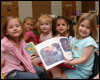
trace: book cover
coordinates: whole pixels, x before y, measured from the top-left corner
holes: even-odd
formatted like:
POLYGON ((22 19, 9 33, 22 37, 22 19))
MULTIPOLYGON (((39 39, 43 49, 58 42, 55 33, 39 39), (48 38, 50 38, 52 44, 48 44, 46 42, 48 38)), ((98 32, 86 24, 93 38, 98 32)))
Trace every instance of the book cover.
POLYGON ((65 62, 64 57, 67 57, 70 61, 72 59, 72 55, 70 47, 68 41, 66 37, 60 37, 58 38, 52 38, 45 41, 35 46, 36 49, 41 59, 43 64, 46 69, 47 70, 51 68, 64 62, 64 60, 65 62))
POLYGON ((37 54, 37 52, 34 46, 35 46, 33 42, 30 42, 26 44, 26 49, 30 56, 34 55, 36 52, 37 54))

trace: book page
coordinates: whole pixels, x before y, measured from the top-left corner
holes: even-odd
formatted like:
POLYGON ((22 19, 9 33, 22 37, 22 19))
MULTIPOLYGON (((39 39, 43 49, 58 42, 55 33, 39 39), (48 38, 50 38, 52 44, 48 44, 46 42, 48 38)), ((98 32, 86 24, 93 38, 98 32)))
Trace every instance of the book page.
POLYGON ((64 56, 60 46, 58 42, 57 38, 52 38, 50 39, 45 41, 35 46, 40 57, 46 69, 47 70, 55 66, 64 62, 65 60, 64 61, 64 56))
POLYGON ((69 43, 68 39, 65 37, 59 37, 58 40, 59 43, 63 52, 65 58, 70 59, 68 60, 72 60, 73 59, 72 54, 72 53, 69 43))

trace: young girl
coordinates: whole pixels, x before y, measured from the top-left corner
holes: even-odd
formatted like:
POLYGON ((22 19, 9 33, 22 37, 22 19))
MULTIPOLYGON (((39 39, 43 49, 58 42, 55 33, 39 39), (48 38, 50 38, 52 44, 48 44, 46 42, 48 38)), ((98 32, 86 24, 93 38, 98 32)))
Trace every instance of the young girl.
MULTIPOLYGON (((54 20, 53 29, 54 29, 53 33, 55 34, 55 37, 66 37, 70 43, 71 40, 74 36, 73 23, 65 17, 63 16, 59 16, 54 20)), ((55 67, 47 71, 52 74, 54 77, 54 79, 56 75, 57 76, 61 74, 62 73, 55 73, 58 71, 55 71, 58 66, 55 67)))
POLYGON ((33 30, 34 24, 35 22, 33 18, 31 17, 26 17, 23 22, 24 30, 25 28, 24 39, 26 43, 27 41, 27 43, 32 41, 36 46, 37 43, 37 39, 32 30, 33 30))
MULTIPOLYGON (((40 36, 39 42, 42 42, 53 37, 52 32, 52 18, 47 14, 43 14, 45 15, 41 15, 38 20, 39 25, 41 33, 40 36)), ((37 64, 41 63, 41 59, 39 57, 35 57, 37 58, 32 59, 32 64, 33 62, 34 66, 40 66, 37 64)))
POLYGON ((38 20, 40 29, 41 32, 39 41, 42 42, 53 37, 52 30, 52 16, 51 18, 48 14, 44 14, 40 16, 38 20))
POLYGON ((60 36, 67 37, 69 41, 74 37, 73 23, 65 17, 63 16, 58 16, 56 20, 55 26, 56 26, 57 35, 60 36))
POLYGON ((72 48, 73 55, 73 59, 74 60, 70 61, 67 59, 65 59, 65 64, 71 65, 75 65, 76 69, 77 70, 67 69, 62 71, 64 72, 59 71, 61 70, 61 68, 58 72, 59 74, 59 72, 62 74, 58 76, 61 78, 66 79, 88 79, 89 77, 92 73, 92 69, 94 62, 95 55, 94 54, 95 52, 98 48, 98 46, 95 41, 97 38, 96 20, 96 19, 95 15, 88 13, 84 13, 80 18, 77 25, 76 35, 77 36, 72 39, 70 44, 72 48))
POLYGON ((44 72, 42 68, 34 67, 33 67, 30 55, 28 54, 26 50, 26 46, 25 41, 21 38, 23 38, 23 28, 20 21, 17 17, 8 17, 8 18, 4 24, 3 27, 3 32, 5 36, 1 41, 1 58, 2 56, 1 62, 3 66, 4 63, 4 65, 1 70, 1 74, 2 72, 6 80, 7 79, 39 79, 39 77, 42 78, 44 78, 44 72))

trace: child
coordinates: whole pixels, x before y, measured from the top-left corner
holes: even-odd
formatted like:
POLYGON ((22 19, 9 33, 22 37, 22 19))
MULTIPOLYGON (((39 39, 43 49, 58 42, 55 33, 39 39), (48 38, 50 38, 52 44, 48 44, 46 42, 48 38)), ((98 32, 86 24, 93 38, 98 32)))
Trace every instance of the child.
POLYGON ((53 37, 52 30, 52 16, 51 18, 48 14, 44 14, 40 16, 38 20, 40 29, 41 32, 39 41, 42 42, 53 37))
MULTIPOLYGON (((62 74, 58 76, 58 77, 65 79, 88 79, 89 77, 92 73, 92 69, 94 62, 95 55, 94 54, 95 52, 98 48, 98 46, 95 41, 97 38, 96 20, 96 19, 95 15, 88 13, 84 13, 79 19, 77 26, 76 32, 76 36, 72 39, 70 45, 72 48, 73 56, 73 60, 71 61, 65 58, 65 64, 71 65, 75 65, 76 69, 76 70, 69 69, 63 70, 63 72, 60 71, 61 69, 57 72, 60 73, 62 74)), ((53 77, 55 77, 54 75, 53 77)))
POLYGON ((58 16, 56 20, 56 24, 55 24, 58 37, 59 36, 67 37, 69 41, 74 37, 73 23, 66 18, 67 17, 62 16, 58 16))
MULTIPOLYGON (((45 15, 41 15, 38 20, 38 22, 40 29, 41 32, 39 42, 42 42, 53 37, 52 32, 52 18, 47 14, 43 14, 45 15)), ((41 59, 39 57, 35 57, 37 58, 32 59, 32 64, 33 62, 34 66, 38 66, 39 63, 41 63, 41 59)))
POLYGON ((32 30, 33 30, 34 24, 35 22, 33 18, 31 17, 26 17, 23 22, 24 30, 25 28, 24 39, 26 43, 27 41, 27 43, 32 41, 36 46, 37 43, 37 39, 32 30))
MULTIPOLYGON (((33 42, 36 46, 37 44, 37 39, 32 30, 33 30, 34 24, 35 22, 33 18, 31 17, 26 17, 23 22, 24 29, 25 31, 24 35, 24 39, 26 43, 33 42)), ((38 65, 40 62, 40 57, 39 59, 38 54, 35 54, 31 56, 35 58, 32 58, 32 64, 35 66, 40 66, 38 65)))
MULTIPOLYGON (((59 36, 64 37, 68 38, 69 43, 70 41, 74 36, 73 23, 65 17, 63 16, 58 16, 55 20, 53 27, 54 31, 53 31, 56 36, 54 37, 61 37, 59 36)), ((58 73, 59 74, 55 73, 56 71, 54 73, 52 72, 56 69, 53 68, 47 71, 53 75, 59 75, 57 74, 61 75, 58 73)), ((56 66, 55 68, 57 68, 56 66)))
POLYGON ((1 41, 1 55, 2 59, 1 60, 2 64, 4 64, 4 65, 1 70, 1 74, 2 72, 6 80, 7 79, 35 79, 44 78, 44 72, 42 68, 37 67, 33 67, 30 55, 27 53, 26 49, 26 45, 24 40, 23 39, 23 28, 19 19, 20 18, 14 17, 8 17, 8 18, 4 24, 3 27, 3 32, 5 36, 1 41))

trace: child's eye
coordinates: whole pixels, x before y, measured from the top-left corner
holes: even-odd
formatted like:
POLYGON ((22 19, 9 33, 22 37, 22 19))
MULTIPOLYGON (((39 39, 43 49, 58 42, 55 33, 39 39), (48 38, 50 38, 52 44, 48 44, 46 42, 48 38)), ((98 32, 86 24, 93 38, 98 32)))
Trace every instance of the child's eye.
POLYGON ((61 24, 64 26, 65 26, 65 24, 61 24))
POLYGON ((32 24, 29 26, 34 26, 32 24))
POLYGON ((90 27, 87 27, 87 29, 90 29, 90 27))
POLYGON ((8 28, 12 28, 14 27, 10 27, 8 28))
POLYGON ((57 26, 60 26, 60 24, 57 24, 57 26))
POLYGON ((29 23, 26 24, 29 25, 29 23))
POLYGON ((13 26, 9 26, 8 28, 13 28, 13 26))
POLYGON ((81 24, 82 27, 85 27, 83 26, 85 25, 81 24))
POLYGON ((16 25, 16 27, 19 27, 21 25, 16 25))
POLYGON ((46 25, 49 25, 47 22, 46 25))
POLYGON ((39 24, 42 25, 44 24, 39 24))

